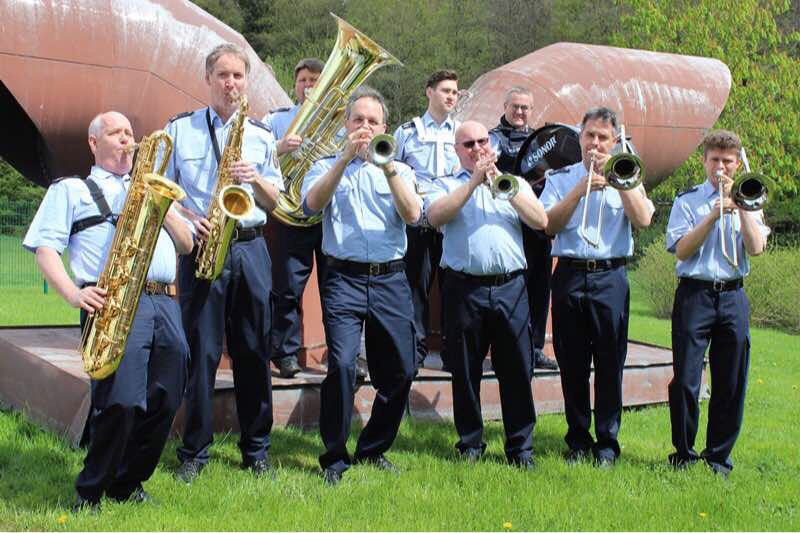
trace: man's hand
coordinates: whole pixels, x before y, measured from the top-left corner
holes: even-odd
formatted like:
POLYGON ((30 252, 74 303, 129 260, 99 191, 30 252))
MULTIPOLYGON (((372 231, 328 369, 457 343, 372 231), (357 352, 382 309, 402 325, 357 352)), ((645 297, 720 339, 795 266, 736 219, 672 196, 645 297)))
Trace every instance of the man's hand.
POLYGON ((355 157, 369 146, 372 138, 372 134, 370 130, 364 126, 348 134, 343 154, 343 158, 348 161, 352 161, 355 157))
POLYGON ((91 314, 102 309, 105 303, 105 298, 108 290, 94 286, 87 286, 82 289, 78 289, 68 298, 68 303, 73 307, 82 309, 91 314))
POLYGON ((198 242, 204 242, 208 239, 212 227, 210 222, 203 216, 197 214, 187 208, 181 206, 183 216, 193 224, 198 242))
POLYGON ((471 176, 471 181, 475 187, 485 182, 491 188, 491 183, 490 176, 497 175, 498 171, 495 165, 498 156, 492 152, 488 153, 481 156, 481 158, 476 163, 471 176))
POLYGON ((295 151, 302 144, 303 138, 295 134, 289 134, 281 139, 276 143, 277 147, 277 153, 280 155, 291 152, 295 151))

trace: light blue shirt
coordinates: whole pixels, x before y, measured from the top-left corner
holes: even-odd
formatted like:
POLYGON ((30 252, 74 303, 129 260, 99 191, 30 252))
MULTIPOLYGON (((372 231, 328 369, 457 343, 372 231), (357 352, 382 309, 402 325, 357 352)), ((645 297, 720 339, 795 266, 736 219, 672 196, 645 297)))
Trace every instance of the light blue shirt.
POLYGON ((263 122, 268 126, 269 126, 276 140, 280 140, 285 136, 288 129, 298 112, 302 104, 296 104, 288 108, 279 108, 269 113, 264 117, 263 122))
MULTIPOLYGON (((612 187, 605 187, 606 198, 603 213, 601 233, 598 247, 591 246, 579 234, 586 197, 583 195, 567 224, 554 238, 552 249, 553 256, 583 259, 607 259, 632 256, 633 252, 632 226, 625 213, 619 192, 612 187)), ((544 207, 548 211, 565 198, 568 194, 588 172, 581 161, 574 164, 555 171, 549 172, 545 187, 540 197, 544 207)), ((587 232, 590 238, 597 239, 597 226, 603 191, 592 191, 589 195, 589 204, 587 216, 587 232)), ((648 199, 649 208, 654 211, 653 203, 648 199)))
MULTIPOLYGON (((451 221, 439 228, 443 235, 443 251, 440 266, 472 275, 488 275, 505 274, 527 268, 522 237, 522 221, 517 211, 505 200, 494 199, 488 186, 482 185, 475 189, 469 199, 451 221)), ((434 190, 426 202, 431 203, 451 193, 470 179, 470 171, 462 170, 455 176, 441 178, 435 182, 434 190)), ((529 185, 524 179, 518 179, 521 194, 531 194, 538 203, 529 185)))
MULTIPOLYGON (((686 277, 710 281, 724 281, 742 278, 748 275, 750 270, 749 259, 745 249, 741 229, 739 214, 725 214, 725 228, 726 250, 731 256, 733 247, 730 231, 731 223, 735 231, 735 245, 738 257, 738 269, 733 268, 723 256, 719 229, 720 219, 715 225, 695 254, 685 261, 677 260, 676 272, 679 277, 686 277)), ((718 190, 708 180, 701 185, 677 196, 673 204, 666 232, 666 247, 669 252, 675 253, 678 241, 700 223, 710 213, 719 197, 718 190)), ((765 225, 762 211, 754 212, 761 235, 766 238, 771 230, 765 225)))
POLYGON ((455 150, 455 137, 456 123, 450 116, 439 126, 427 111, 422 117, 416 117, 411 121, 402 125, 395 131, 394 136, 397 142, 396 160, 406 163, 415 171, 418 186, 421 193, 425 194, 429 192, 432 186, 432 181, 436 178, 455 174, 459 167, 459 162, 455 150))
MULTIPOLYGON (((217 163, 207 123, 206 114, 208 109, 214 127, 221 157, 224 152, 225 144, 236 115, 235 113, 224 125, 215 111, 209 107, 198 110, 190 114, 180 115, 168 123, 164 130, 173 138, 173 150, 165 176, 177 182, 184 190, 187 196, 182 202, 185 207, 198 214, 206 216, 217 179, 217 163)), ((283 182, 277 160, 277 155, 274 136, 265 125, 249 118, 245 123, 241 159, 253 164, 257 172, 280 190, 283 190, 283 182)), ((264 210, 257 203, 251 214, 238 223, 243 228, 258 226, 266 222, 267 216, 264 210)), ((252 184, 241 185, 253 196, 252 184)))
MULTIPOLYGON (((324 254, 338 259, 369 263, 380 263, 403 258, 406 251, 406 224, 399 214, 386 178, 380 168, 357 157, 348 164, 330 202, 324 207, 322 219, 323 229, 322 249, 324 254)), ((307 215, 316 214, 307 207, 306 196, 316 182, 332 168, 339 156, 334 156, 317 160, 305 175, 302 186, 303 206, 307 215)), ((414 171, 404 163, 394 163, 399 176, 391 179, 403 179, 408 187, 414 191, 414 171)), ((417 197, 420 207, 423 199, 417 197)))
MULTIPOLYGON (((96 282, 105 264, 106 258, 113 241, 115 226, 110 222, 101 223, 69 236, 73 222, 101 214, 84 180, 69 178, 57 182, 50 186, 39 208, 23 241, 23 247, 34 252, 42 246, 54 249, 61 255, 68 247, 71 269, 77 285, 96 282)), ((167 283, 174 282, 176 267, 176 253, 174 245, 166 231, 161 229, 146 280, 167 283)), ((121 212, 130 182, 130 176, 119 177, 94 165, 89 176, 99 187, 114 214, 121 212)))

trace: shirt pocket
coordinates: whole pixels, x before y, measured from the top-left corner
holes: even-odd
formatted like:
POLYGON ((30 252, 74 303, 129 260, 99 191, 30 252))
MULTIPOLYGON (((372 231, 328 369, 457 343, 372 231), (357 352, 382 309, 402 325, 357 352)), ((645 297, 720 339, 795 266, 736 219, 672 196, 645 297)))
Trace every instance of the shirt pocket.
MULTIPOLYGON (((242 161, 251 163, 261 175, 263 170, 267 155, 267 149, 265 144, 259 143, 249 143, 243 147, 241 157, 242 161)), ((270 161, 266 163, 272 163, 270 161)))
POLYGON ((210 158, 208 158, 210 147, 206 145, 189 145, 182 148, 179 153, 180 165, 180 178, 196 183, 200 175, 209 172, 210 158))
POLYGON ((332 220, 337 221, 342 221, 354 216, 353 201, 353 187, 348 183, 340 183, 334 192, 330 205, 330 211, 332 220))

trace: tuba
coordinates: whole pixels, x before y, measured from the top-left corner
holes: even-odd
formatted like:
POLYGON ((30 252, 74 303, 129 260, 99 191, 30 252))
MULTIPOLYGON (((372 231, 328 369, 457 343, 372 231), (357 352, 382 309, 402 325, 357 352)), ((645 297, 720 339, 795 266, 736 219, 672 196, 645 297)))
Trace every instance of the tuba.
POLYGON ((123 358, 129 332, 133 321, 163 220, 172 202, 180 200, 186 195, 180 186, 158 174, 163 174, 172 150, 172 139, 160 129, 149 136, 145 136, 138 145, 138 153, 132 175, 129 190, 117 224, 111 248, 97 286, 107 289, 106 303, 102 309, 89 316, 82 338, 80 348, 85 370, 92 379, 99 380, 111 375, 117 369, 123 358), (157 174, 153 174, 159 144, 163 144, 163 158, 157 174))
POLYGON ((296 134, 303 138, 303 142, 294 152, 281 156, 280 163, 286 191, 280 193, 275 210, 271 214, 286 225, 306 227, 319 223, 321 215, 309 217, 304 214, 302 207, 301 188, 305 174, 316 160, 334 154, 340 150, 344 141, 343 137, 337 138, 337 133, 342 129, 346 104, 349 97, 364 81, 370 74, 382 66, 402 63, 368 37, 336 15, 330 14, 336 19, 338 26, 337 40, 316 85, 307 97, 285 134, 296 134))
POLYGON ((254 207, 254 200, 248 191, 243 187, 234 183, 230 174, 230 166, 241 159, 241 151, 244 132, 244 125, 247 118, 248 104, 246 96, 241 96, 238 113, 229 133, 223 153, 220 158, 216 183, 207 214, 207 218, 212 227, 208 239, 199 245, 196 260, 196 278, 214 281, 222 272, 225 260, 236 223, 250 213, 254 207))

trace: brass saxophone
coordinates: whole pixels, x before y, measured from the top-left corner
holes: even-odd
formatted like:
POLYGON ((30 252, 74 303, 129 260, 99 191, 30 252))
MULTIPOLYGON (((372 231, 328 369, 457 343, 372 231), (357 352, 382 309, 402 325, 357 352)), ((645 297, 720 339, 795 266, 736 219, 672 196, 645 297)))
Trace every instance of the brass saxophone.
POLYGON ((280 157, 281 172, 284 178, 285 192, 280 193, 277 204, 271 215, 288 225, 305 227, 317 224, 322 215, 308 217, 303 213, 301 191, 305 174, 316 160, 336 153, 341 150, 345 139, 336 135, 344 127, 344 116, 347 100, 372 72, 385 65, 402 65, 402 63, 368 37, 342 19, 330 13, 337 20, 338 29, 337 40, 318 80, 287 130, 286 135, 297 134, 304 139, 298 150, 280 157))
POLYGON ((220 158, 217 174, 217 180, 206 217, 212 226, 208 240, 200 244, 196 259, 196 277, 200 279, 213 280, 221 275, 235 225, 239 220, 249 215, 254 207, 254 201, 249 192, 243 187, 234 183, 230 173, 230 166, 241 159, 241 152, 245 122, 247 118, 248 104, 246 96, 241 96, 238 113, 229 133, 224 150, 220 158))
POLYGON ((158 174, 163 174, 172 150, 172 139, 163 131, 159 130, 149 136, 145 136, 138 145, 138 153, 132 174, 129 190, 117 224, 112 244, 103 270, 96 286, 107 289, 106 302, 102 309, 89 316, 82 337, 80 348, 85 370, 94 380, 103 379, 116 371, 124 356, 127 340, 163 221, 172 202, 180 200, 186 195, 180 186, 158 174), (160 144, 163 144, 163 159, 157 175, 153 172, 160 144))

